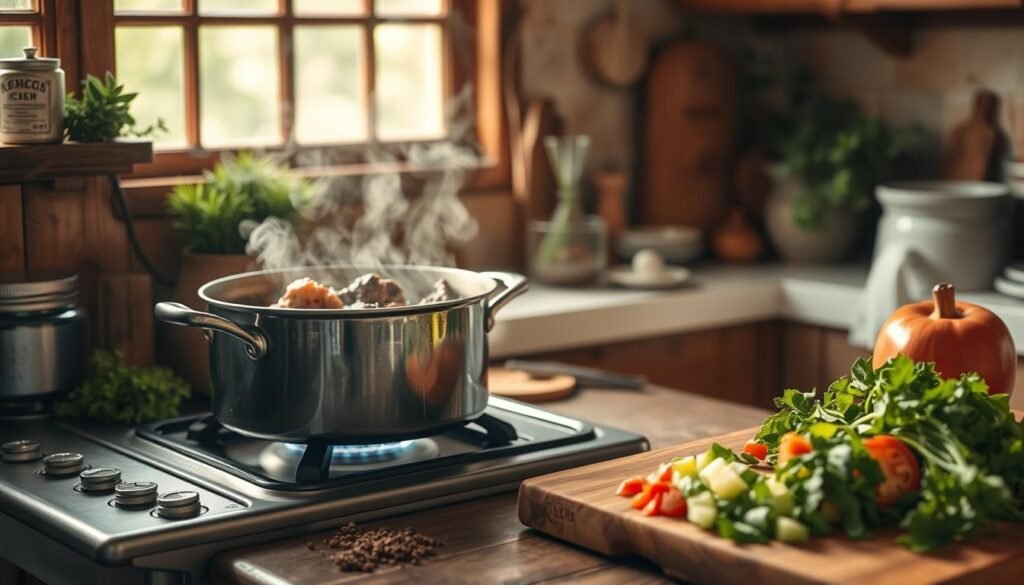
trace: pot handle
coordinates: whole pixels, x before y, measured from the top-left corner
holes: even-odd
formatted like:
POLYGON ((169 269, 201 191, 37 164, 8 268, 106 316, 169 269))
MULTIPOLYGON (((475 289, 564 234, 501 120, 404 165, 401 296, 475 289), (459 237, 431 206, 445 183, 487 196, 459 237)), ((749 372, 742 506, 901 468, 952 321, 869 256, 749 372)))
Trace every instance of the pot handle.
POLYGON ((492 294, 488 300, 486 307, 486 328, 488 332, 493 329, 495 323, 494 318, 495 313, 511 300, 527 291, 528 287, 528 282, 526 277, 520 274, 504 272, 483 272, 482 275, 493 279, 505 286, 502 290, 492 294))
POLYGON ((266 354, 268 347, 267 339, 260 331, 246 328, 228 319, 209 313, 193 310, 181 303, 169 302, 160 302, 155 305, 154 313, 157 319, 177 325, 221 332, 233 336, 246 344, 246 349, 249 357, 255 360, 261 358, 266 354))

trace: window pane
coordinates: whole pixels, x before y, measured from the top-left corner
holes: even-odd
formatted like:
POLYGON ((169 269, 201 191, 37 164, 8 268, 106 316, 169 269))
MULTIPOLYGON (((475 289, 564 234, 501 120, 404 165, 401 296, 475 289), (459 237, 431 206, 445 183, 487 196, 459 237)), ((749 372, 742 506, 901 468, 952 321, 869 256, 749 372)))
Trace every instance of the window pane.
POLYGON ((385 24, 375 27, 374 38, 376 57, 376 78, 375 97, 377 109, 377 136, 384 140, 419 139, 438 138, 444 136, 442 47, 440 26, 432 24, 385 24))
POLYGON ((296 105, 295 139, 301 143, 357 142, 365 140, 367 135, 364 95, 364 72, 362 55, 363 29, 359 26, 297 26, 294 30, 296 105))
POLYGON ((337 15, 347 16, 354 15, 361 15, 365 13, 365 4, 364 0, 293 0, 293 10, 295 14, 300 16, 337 15))
POLYGON ((115 0, 114 4, 115 12, 137 12, 141 11, 150 12, 178 12, 182 11, 182 0, 115 0))
POLYGON ((258 15, 277 14, 279 11, 279 0, 198 0, 198 12, 202 15, 222 14, 233 15, 258 15))
POLYGON ((201 140, 204 146, 255 145, 276 143, 280 141, 278 47, 277 28, 273 26, 204 26, 199 29, 201 140))
POLYGON ((378 15, 385 16, 407 16, 411 15, 424 16, 432 16, 441 15, 443 11, 443 5, 442 0, 375 0, 375 10, 378 15))
POLYGON ((160 133, 154 138, 158 147, 178 147, 187 145, 183 55, 184 37, 182 28, 174 26, 154 27, 117 27, 115 33, 116 65, 118 80, 125 84, 127 90, 140 93, 131 104, 131 112, 140 128, 154 123, 159 118, 163 118, 168 129, 168 133, 160 133))
POLYGON ((31 10, 35 9, 34 0, 0 0, 0 11, 16 11, 31 10))
POLYGON ((31 27, 27 26, 2 26, 0 29, 0 57, 19 57, 23 55, 22 50, 23 48, 32 46, 32 34, 31 27))

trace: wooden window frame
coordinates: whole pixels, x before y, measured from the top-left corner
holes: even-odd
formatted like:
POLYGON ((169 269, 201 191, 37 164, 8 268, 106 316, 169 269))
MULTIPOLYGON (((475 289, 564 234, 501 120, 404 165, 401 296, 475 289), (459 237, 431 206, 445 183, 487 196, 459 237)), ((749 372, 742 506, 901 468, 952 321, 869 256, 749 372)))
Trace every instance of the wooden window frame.
POLYGON ((56 0, 36 0, 35 8, 23 10, 0 11, 0 26, 30 26, 32 30, 32 43, 39 51, 40 55, 51 56, 57 54, 56 17, 55 19, 56 0))
MULTIPOLYGON (((475 190, 508 189, 511 183, 508 156, 507 131, 501 94, 501 16, 508 7, 508 0, 448 0, 447 15, 458 15, 471 28, 472 58, 463 59, 454 52, 453 34, 446 32, 443 37, 446 100, 468 83, 473 85, 474 144, 478 146, 482 162, 467 188, 475 190)), ((453 17, 376 19, 371 25, 368 17, 298 17, 290 13, 290 2, 281 0, 282 11, 279 15, 262 17, 198 17, 193 13, 155 16, 151 14, 114 15, 113 0, 90 3, 90 10, 80 13, 82 37, 92 39, 81 48, 83 73, 100 73, 114 69, 114 24, 132 25, 177 24, 191 19, 185 34, 197 34, 199 21, 223 23, 279 24, 279 31, 290 30, 297 24, 338 24, 358 22, 367 24, 365 42, 372 47, 372 26, 380 22, 434 22, 453 17)), ((136 194, 152 201, 174 184, 197 181, 200 172, 212 166, 227 149, 194 150, 160 151, 152 164, 137 165, 135 172, 124 181, 130 197, 136 194)), ((366 149, 366 142, 358 145, 290 147, 290 154, 314 149, 327 155, 326 159, 345 161, 331 166, 296 169, 301 173, 313 176, 360 175, 385 170, 417 170, 402 162, 386 165, 371 164, 357 155, 366 149)), ((193 101, 199 89, 187 87, 198 78, 198 56, 188 48, 195 45, 186 40, 186 77, 186 91, 193 101)), ((286 72, 292 69, 281 66, 281 103, 290 103, 295 82, 286 72)), ((372 144, 378 150, 400 152, 411 143, 377 142, 372 144)), ((282 114, 282 135, 289 136, 294 112, 282 114)), ((187 104, 188 115, 197 117, 190 126, 198 128, 198 103, 187 104)), ((367 76, 373 76, 372 51, 367 52, 367 76)), ((290 47, 290 40, 280 31, 279 41, 283 47, 290 47)), ((185 0, 186 8, 192 9, 196 0, 185 0)), ((282 59, 291 59, 291 55, 281 50, 282 59)), ((42 0, 49 2, 70 2, 74 0, 42 0)), ((264 148, 269 152, 278 152, 282 149, 264 148)), ((420 144, 432 141, 415 141, 420 144)))

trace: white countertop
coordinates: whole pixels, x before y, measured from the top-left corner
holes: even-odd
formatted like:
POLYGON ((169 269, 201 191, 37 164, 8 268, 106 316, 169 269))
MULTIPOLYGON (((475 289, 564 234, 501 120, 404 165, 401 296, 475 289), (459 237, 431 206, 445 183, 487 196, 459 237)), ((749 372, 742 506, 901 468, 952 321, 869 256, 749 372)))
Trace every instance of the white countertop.
MULTIPOLYGON (((779 318, 821 326, 846 329, 856 309, 868 271, 865 265, 810 267, 793 267, 778 265, 731 267, 709 265, 695 268, 691 285, 670 291, 639 291, 614 288, 560 288, 532 285, 530 291, 512 302, 497 315, 497 324, 490 336, 491 357, 501 358, 707 329, 779 318)), ((983 305, 996 313, 1006 322, 1014 338, 1019 354, 1024 355, 1024 303, 993 292, 977 292, 958 295, 963 300, 983 305)))

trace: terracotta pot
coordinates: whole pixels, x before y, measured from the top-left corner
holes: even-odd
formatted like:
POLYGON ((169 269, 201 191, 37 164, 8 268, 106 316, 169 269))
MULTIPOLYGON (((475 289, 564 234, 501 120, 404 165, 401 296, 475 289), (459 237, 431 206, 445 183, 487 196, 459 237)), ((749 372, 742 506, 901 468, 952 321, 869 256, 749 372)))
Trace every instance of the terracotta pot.
POLYGON ((765 227, 771 241, 783 260, 794 263, 822 264, 835 262, 848 258, 861 237, 861 229, 864 222, 863 214, 844 208, 829 207, 824 211, 821 223, 816 230, 806 229, 796 224, 793 218, 795 200, 801 188, 799 181, 791 177, 776 177, 775 187, 766 204, 765 213, 765 227))
MULTIPOLYGON (((174 326, 158 322, 158 333, 164 361, 192 386, 194 394, 208 396, 210 391, 209 354, 209 345, 202 332, 196 329, 174 326)), ((217 278, 257 269, 254 259, 246 255, 201 254, 184 251, 178 280, 172 293, 174 300, 192 307, 206 308, 205 303, 201 302, 197 293, 200 286, 217 278)))

